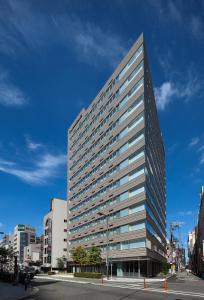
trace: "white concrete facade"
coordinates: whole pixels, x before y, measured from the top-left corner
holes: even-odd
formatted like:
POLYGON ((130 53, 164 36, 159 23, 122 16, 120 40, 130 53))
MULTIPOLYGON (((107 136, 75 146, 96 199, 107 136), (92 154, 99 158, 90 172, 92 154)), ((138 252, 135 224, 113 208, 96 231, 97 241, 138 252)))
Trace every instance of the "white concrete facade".
POLYGON ((67 257, 67 201, 61 199, 53 198, 51 201, 51 205, 50 212, 44 216, 43 226, 44 228, 43 254, 43 266, 48 267, 57 268, 57 258, 67 257))
POLYGON ((28 264, 30 262, 36 262, 40 261, 41 253, 41 244, 31 244, 29 245, 24 247, 24 264, 28 264))
POLYGON ((11 250, 13 247, 13 243, 14 237, 13 233, 8 233, 10 234, 6 234, 4 235, 2 240, 0 240, 0 247, 2 247, 6 249, 11 250))

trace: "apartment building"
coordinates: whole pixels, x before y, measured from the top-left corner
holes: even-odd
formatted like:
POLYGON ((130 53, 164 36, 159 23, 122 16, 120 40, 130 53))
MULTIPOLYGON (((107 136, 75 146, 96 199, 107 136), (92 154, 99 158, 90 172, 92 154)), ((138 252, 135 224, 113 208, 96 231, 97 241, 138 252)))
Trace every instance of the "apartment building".
POLYGON ((29 263, 33 262, 37 263, 35 262, 41 262, 41 244, 34 243, 24 247, 24 265, 29 265, 29 263))
POLYGON ((57 268, 57 258, 67 257, 67 201, 61 199, 53 198, 51 201, 50 209, 49 213, 44 216, 43 227, 44 227, 43 256, 43 266, 47 268, 57 268))
POLYGON ((13 240, 13 248, 14 256, 17 256, 17 260, 19 263, 23 263, 24 259, 24 247, 36 242, 36 235, 35 228, 30 227, 32 226, 21 224, 17 224, 14 229, 13 240))
POLYGON ((68 257, 69 265, 75 270, 71 252, 80 245, 86 248, 97 246, 101 248, 105 267, 105 263, 110 265, 114 276, 151 276, 159 272, 162 262, 166 262, 166 194, 165 171, 165 155, 163 141, 160 129, 148 62, 143 33, 135 43, 87 109, 83 109, 68 130, 68 208, 69 212, 68 235, 68 257))
POLYGON ((13 247, 13 233, 8 233, 10 234, 4 234, 3 238, 2 239, 1 241, 0 239, 0 249, 1 247, 6 249, 12 251, 13 247))

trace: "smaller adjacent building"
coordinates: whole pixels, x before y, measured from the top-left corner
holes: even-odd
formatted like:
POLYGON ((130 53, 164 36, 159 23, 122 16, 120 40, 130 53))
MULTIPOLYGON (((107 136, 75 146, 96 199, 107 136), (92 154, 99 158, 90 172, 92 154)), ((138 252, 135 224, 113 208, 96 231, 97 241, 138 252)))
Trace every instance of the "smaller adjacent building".
POLYGON ((190 266, 193 272, 198 275, 203 277, 204 279, 204 186, 202 186, 200 196, 200 205, 198 215, 198 222, 194 230, 189 235, 188 241, 189 249, 189 258, 190 266))
POLYGON ((39 262, 40 264, 41 260, 41 244, 39 243, 40 244, 34 243, 36 244, 31 244, 27 246, 24 247, 24 263, 25 265, 29 265, 31 263, 35 263, 39 262))
POLYGON ((57 268, 57 258, 67 257, 67 201, 61 199, 53 198, 52 200, 51 198, 50 212, 44 216, 43 225, 44 229, 43 250, 43 266, 49 268, 57 268))
POLYGON ((42 265, 43 262, 43 251, 44 239, 44 235, 42 234, 41 236, 37 237, 36 238, 36 244, 40 244, 40 261, 42 265))
POLYGON ((14 231, 13 250, 14 256, 17 256, 17 259, 18 263, 23 263, 24 261, 24 247, 34 243, 36 242, 36 233, 35 228, 31 227, 32 226, 21 224, 19 224, 15 226, 14 231))
POLYGON ((188 233, 188 260, 189 258, 188 263, 188 265, 190 269, 193 269, 194 262, 193 259, 194 248, 196 239, 196 229, 195 227, 193 231, 192 229, 192 231, 188 233))
POLYGON ((5 234, 2 239, 1 241, 0 239, 0 247, 4 248, 8 250, 12 250, 13 246, 13 233, 8 233, 10 234, 5 234))

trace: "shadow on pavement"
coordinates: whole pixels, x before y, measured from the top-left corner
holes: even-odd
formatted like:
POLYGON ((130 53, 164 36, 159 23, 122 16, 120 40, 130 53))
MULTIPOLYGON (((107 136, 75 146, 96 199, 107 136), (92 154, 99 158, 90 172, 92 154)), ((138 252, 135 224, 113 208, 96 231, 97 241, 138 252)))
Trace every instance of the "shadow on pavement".
POLYGON ((60 281, 53 281, 49 280, 47 281, 42 280, 44 281, 32 281, 32 286, 35 287, 41 286, 54 284, 60 281))
POLYGON ((132 292, 127 295, 123 296, 117 300, 122 300, 127 299, 131 296, 137 293, 141 292, 141 290, 134 290, 136 291, 132 292))

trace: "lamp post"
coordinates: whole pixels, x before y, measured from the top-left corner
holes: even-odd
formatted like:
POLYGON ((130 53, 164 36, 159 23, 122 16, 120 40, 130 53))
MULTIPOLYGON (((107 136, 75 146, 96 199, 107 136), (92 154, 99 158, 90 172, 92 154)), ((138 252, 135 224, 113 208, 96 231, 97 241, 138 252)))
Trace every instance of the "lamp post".
POLYGON ((100 216, 102 216, 106 217, 106 270, 107 280, 109 280, 109 214, 105 214, 101 212, 96 213, 100 216))

